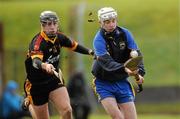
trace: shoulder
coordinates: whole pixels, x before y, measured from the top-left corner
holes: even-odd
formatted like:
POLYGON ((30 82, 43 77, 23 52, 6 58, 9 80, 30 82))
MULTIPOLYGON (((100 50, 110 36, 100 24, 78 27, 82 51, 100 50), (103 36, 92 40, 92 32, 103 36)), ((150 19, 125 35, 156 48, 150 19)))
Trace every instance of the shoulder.
POLYGON ((62 32, 58 32, 57 36, 58 35, 57 37, 61 45, 72 43, 72 42, 71 38, 66 35, 62 32))
POLYGON ((39 41, 40 41, 44 38, 39 34, 41 33, 36 34, 32 39, 32 42, 39 41))
POLYGON ((122 31, 126 33, 130 33, 130 32, 127 28, 123 27, 119 27, 122 31))
POLYGON ((106 44, 105 40, 104 40, 103 36, 102 36, 100 31, 98 31, 95 36, 94 38, 93 45, 95 48, 101 47, 106 44))
POLYGON ((128 28, 120 27, 123 32, 124 32, 127 39, 128 40, 134 40, 134 36, 133 35, 130 31, 131 30, 126 29, 128 28))
POLYGON ((43 42, 44 40, 42 39, 44 39, 42 35, 39 33, 37 34, 33 37, 31 44, 32 43, 33 44, 37 44, 38 43, 39 44, 43 42))
POLYGON ((136 43, 133 35, 132 34, 127 28, 121 27, 121 28, 124 32, 126 36, 128 45, 129 50, 130 49, 138 49, 138 47, 136 43))
POLYGON ((69 39, 67 35, 66 35, 62 32, 58 32, 57 35, 58 38, 61 39, 69 39))
POLYGON ((94 38, 94 43, 99 42, 105 43, 105 41, 103 37, 100 32, 100 29, 96 34, 94 38))
POLYGON ((39 33, 35 35, 32 40, 30 44, 30 48, 34 49, 35 50, 40 50, 38 49, 42 46, 44 39, 43 41, 43 37, 39 34, 41 33, 39 33))
POLYGON ((101 31, 98 31, 95 36, 93 43, 93 47, 95 51, 95 53, 97 56, 101 56, 107 53, 106 48, 106 43, 103 37, 100 32, 101 31))
POLYGON ((100 32, 100 30, 98 30, 96 34, 94 39, 96 40, 100 38, 102 38, 102 36, 100 32))

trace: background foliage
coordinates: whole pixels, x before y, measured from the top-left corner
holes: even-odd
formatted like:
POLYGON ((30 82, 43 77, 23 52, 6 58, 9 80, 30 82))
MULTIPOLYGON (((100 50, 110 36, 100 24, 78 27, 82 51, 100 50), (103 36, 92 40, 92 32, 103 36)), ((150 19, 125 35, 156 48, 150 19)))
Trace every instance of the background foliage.
MULTIPOLYGON (((144 86, 150 87, 169 86, 180 86, 180 79, 179 81, 180 73, 180 55, 179 26, 179 1, 177 0, 116 0, 88 0, 84 1, 80 0, 0 0, 0 22, 2 22, 4 26, 4 37, 5 57, 5 61, 4 65, 5 69, 5 80, 16 79, 22 87, 25 76, 24 61, 26 56, 26 52, 28 48, 28 45, 33 36, 40 31, 39 16, 40 12, 44 10, 52 10, 57 12, 60 17, 60 26, 62 31, 69 36, 73 35, 69 31, 69 25, 73 22, 77 23, 77 19, 76 11, 70 10, 77 7, 81 4, 85 4, 85 12, 83 17, 84 21, 81 23, 83 27, 83 32, 84 40, 83 44, 88 47, 92 48, 92 44, 95 34, 99 28, 99 25, 97 21, 97 15, 96 13, 99 8, 106 6, 111 6, 116 9, 118 13, 118 17, 119 25, 129 29, 134 35, 135 39, 144 55, 144 60, 147 73, 145 77, 145 82, 144 86), (96 19, 96 22, 90 23, 86 21, 90 18, 96 19), (87 16, 91 12, 94 14, 91 16, 87 16), (70 14, 74 14, 74 16, 70 16, 70 14)), ((91 70, 92 58, 86 57, 88 56, 83 56, 83 62, 85 65, 84 73, 86 74, 88 82, 91 82, 92 77, 90 72, 91 70)), ((66 80, 69 76, 67 69, 67 56, 68 50, 64 49, 63 52, 61 62, 62 62, 63 72, 65 75, 66 80)), ((159 106, 158 110, 167 109, 163 106, 159 106)), ((144 110, 144 106, 139 106, 138 110, 144 110)), ((149 110, 156 110, 155 108, 150 106, 149 110)), ((173 105, 173 109, 179 111, 173 105)), ((158 119, 166 117, 159 116, 158 119)), ((77 39, 77 35, 74 35, 74 38, 77 39)), ((76 62, 76 67, 78 64, 76 62)))
MULTIPOLYGON (((5 48, 7 50, 12 50, 17 49, 21 51, 26 51, 29 43, 32 38, 36 33, 40 31, 39 19, 39 15, 41 11, 46 10, 53 10, 57 12, 60 17, 60 24, 61 28, 67 35, 71 35, 68 30, 68 25, 71 19, 77 19, 76 17, 72 18, 69 17, 70 12, 70 8, 74 7, 79 5, 79 3, 84 2, 86 5, 84 17, 84 22, 82 23, 84 27, 84 44, 92 49, 92 41, 95 34, 99 27, 98 22, 88 23, 87 20, 89 19, 88 13, 91 12, 94 14, 89 18, 94 18, 97 21, 96 13, 99 8, 106 6, 112 6, 118 11, 118 15, 119 25, 127 28, 133 33, 136 40, 138 44, 144 55, 144 60, 147 72, 145 84, 143 85, 152 86, 159 86, 180 85, 179 76, 180 78, 179 67, 180 67, 179 62, 180 58, 179 53, 179 42, 178 38, 179 34, 178 25, 179 20, 178 7, 178 0, 158 0, 160 1, 152 0, 147 1, 139 0, 132 0, 134 1, 127 0, 125 1, 113 0, 113 2, 108 0, 102 0, 94 1, 96 0, 78 1, 80 2, 67 0, 39 1, 30 0, 15 1, 11 0, 11 2, 5 1, 0 2, 0 21, 3 22, 5 30, 4 32, 5 48)), ((84 57, 84 61, 86 65, 86 72, 90 81, 90 75, 91 65, 92 59, 89 59, 89 57, 84 57)), ((20 56, 18 60, 19 72, 23 72, 23 61, 25 57, 25 53, 20 56)), ((11 63, 13 58, 7 58, 6 62, 11 63)), ((11 75, 8 74, 7 77, 9 79, 11 75)), ((21 73, 21 78, 25 76, 21 73)), ((9 70, 7 65, 6 72, 9 70)), ((7 57, 11 57, 8 54, 7 57)), ((64 53, 65 58, 66 53, 64 53)))

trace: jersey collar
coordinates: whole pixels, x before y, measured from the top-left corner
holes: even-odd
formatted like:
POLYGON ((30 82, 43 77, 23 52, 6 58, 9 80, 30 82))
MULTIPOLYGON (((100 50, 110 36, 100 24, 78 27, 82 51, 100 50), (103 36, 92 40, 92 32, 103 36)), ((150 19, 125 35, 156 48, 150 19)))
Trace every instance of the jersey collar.
POLYGON ((41 30, 41 34, 40 32, 41 36, 45 39, 45 41, 49 42, 48 41, 54 44, 55 40, 56 42, 57 36, 53 39, 48 38, 48 37, 43 30, 42 32, 41 30))

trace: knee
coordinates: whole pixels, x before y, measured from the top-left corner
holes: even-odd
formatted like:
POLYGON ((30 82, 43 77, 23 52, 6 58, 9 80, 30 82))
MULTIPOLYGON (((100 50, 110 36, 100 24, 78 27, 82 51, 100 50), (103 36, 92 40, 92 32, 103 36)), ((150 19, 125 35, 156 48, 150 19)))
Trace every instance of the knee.
POLYGON ((71 115, 72 114, 72 110, 71 106, 69 106, 65 107, 62 111, 62 115, 65 115, 63 116, 67 115, 71 115))

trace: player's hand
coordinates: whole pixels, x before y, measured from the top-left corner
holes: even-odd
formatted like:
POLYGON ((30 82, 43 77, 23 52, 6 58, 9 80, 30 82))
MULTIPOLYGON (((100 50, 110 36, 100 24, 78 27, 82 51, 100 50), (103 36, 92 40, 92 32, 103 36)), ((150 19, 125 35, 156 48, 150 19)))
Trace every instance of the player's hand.
POLYGON ((94 56, 94 51, 91 49, 88 51, 90 55, 94 56))
POLYGON ((144 77, 142 77, 142 76, 138 74, 138 78, 136 80, 137 85, 138 84, 142 84, 144 81, 144 77))
POLYGON ((54 66, 51 64, 46 63, 42 63, 42 65, 41 65, 43 70, 44 70, 49 74, 53 74, 53 70, 55 70, 54 66))
POLYGON ((129 69, 125 67, 126 74, 127 72, 129 76, 133 76, 137 75, 139 70, 138 69, 133 71, 132 71, 129 69))

